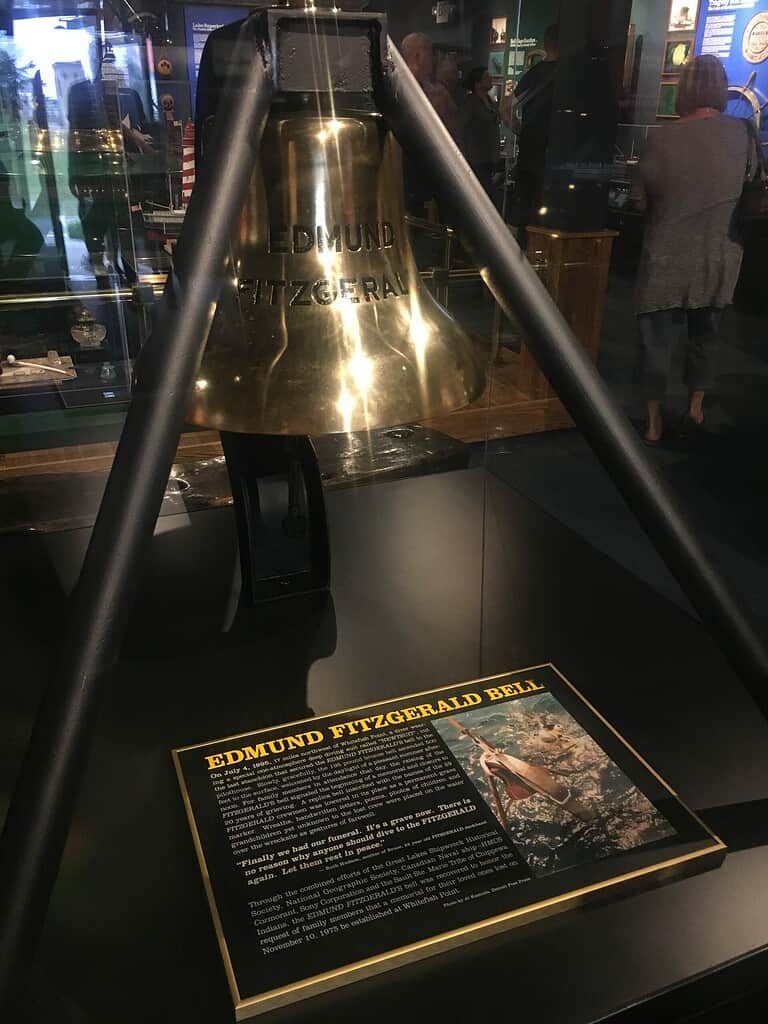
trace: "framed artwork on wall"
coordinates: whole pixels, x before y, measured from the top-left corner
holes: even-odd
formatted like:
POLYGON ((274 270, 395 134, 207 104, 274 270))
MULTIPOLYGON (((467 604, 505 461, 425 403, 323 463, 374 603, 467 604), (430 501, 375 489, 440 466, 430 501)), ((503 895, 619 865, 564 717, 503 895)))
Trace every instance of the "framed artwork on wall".
POLYGON ((504 45, 506 41, 507 18, 495 18, 491 20, 490 41, 491 46, 504 45))
POLYGON ((677 74, 683 66, 691 57, 693 46, 693 37, 685 39, 672 39, 667 41, 665 49, 665 53, 663 69, 663 74, 677 74))
POLYGON ((657 117, 662 118, 677 118, 675 107, 678 85, 677 81, 666 82, 662 81, 659 92, 657 107, 657 117))
POLYGON ((691 32, 695 29, 699 0, 672 0, 670 11, 668 30, 670 32, 688 31, 691 32))
POLYGON ((504 74, 504 50, 500 51, 491 51, 489 57, 488 69, 489 73, 492 78, 502 78, 504 74))

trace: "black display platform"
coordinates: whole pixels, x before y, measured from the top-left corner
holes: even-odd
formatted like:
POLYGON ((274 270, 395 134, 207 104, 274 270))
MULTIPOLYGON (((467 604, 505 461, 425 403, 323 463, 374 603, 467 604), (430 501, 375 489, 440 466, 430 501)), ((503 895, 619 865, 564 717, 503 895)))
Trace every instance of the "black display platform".
MULTIPOLYGON (((270 1015, 268 1021, 410 1020, 505 1021, 522 1014, 550 1024, 582 1024, 606 1018, 661 1020, 682 1007, 692 1010, 759 983, 768 960, 768 842, 764 801, 768 796, 768 727, 698 623, 481 469, 334 492, 327 498, 333 557, 333 598, 267 608, 237 632, 222 638, 215 630, 232 612, 228 597, 237 555, 229 508, 163 518, 122 659, 101 709, 95 746, 28 993, 27 1009, 18 1021, 179 1021, 218 1024, 232 1020, 231 1006, 170 757, 171 748, 319 713, 552 660, 681 795, 735 846, 722 868, 622 900, 525 927, 270 1015)), ((75 577, 88 532, 0 538, 3 573, 0 706, 0 778, 5 799, 27 737, 40 685, 64 620, 64 594, 75 577)))

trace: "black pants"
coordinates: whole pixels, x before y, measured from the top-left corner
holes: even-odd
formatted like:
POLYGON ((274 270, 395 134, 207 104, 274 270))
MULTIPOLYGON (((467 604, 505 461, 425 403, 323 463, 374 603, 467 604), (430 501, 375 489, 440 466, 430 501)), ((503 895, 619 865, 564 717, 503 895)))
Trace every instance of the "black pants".
POLYGON ((107 255, 113 263, 117 262, 118 241, 116 207, 111 189, 93 189, 88 192, 82 191, 78 204, 78 210, 86 246, 89 253, 94 256, 107 255))
POLYGON ((710 308, 689 309, 674 309, 644 313, 638 316, 641 361, 640 386, 642 397, 648 400, 662 400, 665 396, 674 348, 683 326, 687 326, 683 380, 689 392, 711 390, 715 384, 719 345, 718 332, 721 310, 710 308))

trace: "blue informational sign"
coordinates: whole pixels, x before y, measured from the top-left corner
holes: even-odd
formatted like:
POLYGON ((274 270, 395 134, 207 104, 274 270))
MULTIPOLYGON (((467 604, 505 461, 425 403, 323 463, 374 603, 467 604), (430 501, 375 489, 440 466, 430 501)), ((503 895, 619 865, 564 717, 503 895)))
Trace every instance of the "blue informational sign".
POLYGON ((758 109, 762 112, 762 132, 764 136, 768 130, 768 21, 768 0, 703 0, 694 45, 694 55, 713 54, 721 60, 728 76, 730 96, 727 112, 742 117, 753 116, 758 109))
POLYGON ((209 35, 216 29, 245 17, 248 13, 248 8, 204 5, 185 6, 184 14, 189 78, 191 95, 191 106, 193 118, 194 114, 198 72, 204 46, 209 35))

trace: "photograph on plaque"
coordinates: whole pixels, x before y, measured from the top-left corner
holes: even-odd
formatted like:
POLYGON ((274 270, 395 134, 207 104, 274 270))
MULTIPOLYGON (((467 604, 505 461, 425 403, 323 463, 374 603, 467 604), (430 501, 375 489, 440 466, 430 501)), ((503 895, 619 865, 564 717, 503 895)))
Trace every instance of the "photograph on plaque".
POLYGON ((674 830, 654 806, 549 692, 512 702, 490 713, 486 707, 436 721, 435 727, 469 778, 474 782, 535 877, 667 838, 674 830))
POLYGON ((543 665, 173 750, 173 757, 237 1021, 584 903, 719 865, 726 848, 553 665, 543 665))

